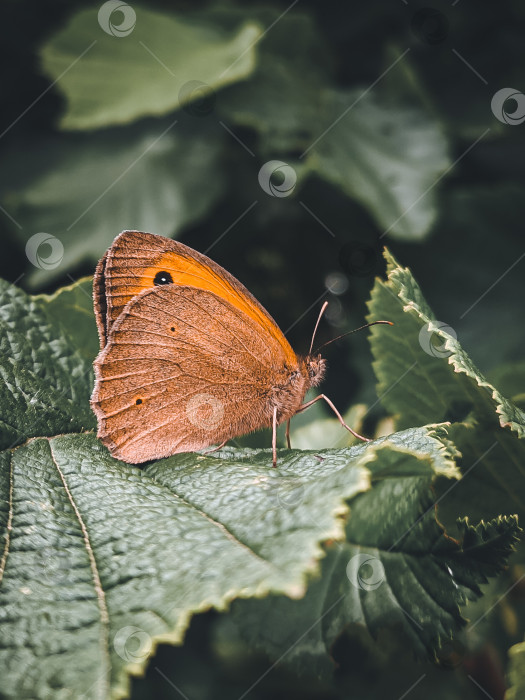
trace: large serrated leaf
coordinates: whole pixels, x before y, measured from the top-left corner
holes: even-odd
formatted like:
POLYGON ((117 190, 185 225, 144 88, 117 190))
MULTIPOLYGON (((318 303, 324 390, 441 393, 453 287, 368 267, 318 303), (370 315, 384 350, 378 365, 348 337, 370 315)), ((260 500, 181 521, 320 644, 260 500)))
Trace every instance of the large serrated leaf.
POLYGON ((63 432, 74 432, 95 427, 95 421, 89 403, 93 379, 92 363, 98 349, 91 297, 91 279, 61 290, 51 297, 43 295, 32 297, 6 282, 0 280, 0 429, 0 448, 4 449, 39 435, 51 436, 63 432))
POLYGON ((180 455, 150 466, 145 472, 113 460, 93 435, 70 435, 51 439, 36 439, 10 453, 1 453, 2 470, 1 517, 3 548, 0 595, 2 690, 6 697, 49 697, 57 687, 68 691, 72 697, 101 698, 126 694, 128 672, 140 672, 157 641, 181 642, 190 614, 212 607, 223 610, 234 597, 261 596, 273 591, 297 597, 305 593, 307 575, 316 572, 322 541, 344 537, 343 517, 348 511, 346 501, 368 487, 367 472, 349 450, 319 462, 315 455, 293 451, 281 456, 278 472, 271 468, 271 452, 224 450, 221 456, 180 455), (290 482, 301 496, 292 508, 283 508, 279 498, 284 489, 289 496, 290 482))
POLYGON ((459 607, 482 594, 478 586, 503 567, 516 541, 519 528, 515 517, 472 526, 465 521, 461 523, 461 542, 450 539, 437 519, 432 486, 445 465, 435 468, 442 458, 450 459, 431 431, 413 429, 398 433, 386 442, 374 442, 367 450, 367 468, 371 471, 372 488, 354 499, 346 531, 346 541, 328 545, 321 578, 312 583, 303 599, 294 601, 272 596, 263 600, 236 601, 233 607, 234 617, 244 636, 255 646, 300 672, 323 677, 333 670, 331 648, 344 627, 351 623, 361 624, 375 637, 383 627, 396 627, 413 650, 422 655, 432 655, 466 623, 459 607), (428 454, 410 450, 409 443, 427 446, 428 454))
POLYGON ((499 393, 483 376, 470 359, 448 327, 437 323, 434 315, 426 303, 419 287, 408 269, 400 267, 388 251, 385 255, 388 262, 388 281, 377 280, 369 305, 370 319, 380 310, 394 323, 395 328, 386 333, 382 325, 371 328, 371 346, 375 358, 374 367, 379 380, 378 390, 386 407, 392 412, 402 414, 399 425, 459 418, 453 415, 454 409, 464 407, 461 419, 472 409, 476 419, 493 423, 497 413, 501 427, 509 427, 520 437, 525 437, 525 414, 499 393))
POLYGON ((525 485, 523 464, 525 457, 525 414, 485 379, 448 328, 437 322, 409 270, 400 267, 390 254, 386 253, 388 264, 388 280, 376 280, 369 307, 371 321, 380 314, 394 322, 394 327, 374 326, 370 335, 379 395, 384 406, 397 417, 397 426, 402 427, 416 423, 447 420, 454 421, 449 433, 462 454, 460 465, 466 477, 447 499, 445 504, 453 513, 462 504, 464 515, 469 515, 474 521, 503 514, 523 514, 525 510, 525 485))
POLYGON ((413 649, 431 651, 462 624, 458 606, 479 592, 479 583, 500 570, 516 534, 516 522, 508 518, 474 529, 464 522, 469 548, 447 539, 436 517, 434 488, 442 483, 458 491, 457 451, 450 439, 452 427, 434 425, 400 432, 364 445, 319 451, 278 450, 278 469, 271 468, 271 451, 224 448, 214 455, 180 454, 140 469, 114 460, 92 433, 77 434, 95 425, 88 401, 92 381, 91 362, 97 348, 90 296, 89 279, 50 296, 31 297, 4 283, 0 327, 4 345, 1 411, 3 447, 26 443, 0 453, 0 661, 4 696, 45 698, 56 692, 89 698, 122 697, 128 693, 130 673, 141 673, 158 642, 181 643, 191 615, 211 607, 222 610, 238 598, 254 598, 251 637, 263 630, 276 649, 306 620, 316 636, 314 647, 308 634, 294 642, 296 662, 321 671, 331 664, 326 651, 349 621, 365 621, 370 631, 399 623, 413 649), (284 638, 269 623, 280 612, 291 611, 284 638), (367 562, 380 567, 379 587, 367 584, 367 562))
POLYGON ((78 11, 64 28, 48 41, 40 51, 44 69, 64 93, 67 99, 67 110, 62 120, 63 129, 92 129, 130 122, 144 116, 162 116, 191 100, 203 96, 196 90, 185 92, 183 87, 193 81, 199 81, 216 90, 225 85, 247 77, 255 67, 255 45, 262 31, 255 23, 247 22, 234 34, 203 23, 201 17, 186 18, 158 12, 135 5, 123 5, 111 14, 106 2, 106 13, 99 7, 78 11), (136 24, 128 17, 128 34, 118 36, 119 12, 135 14, 136 24))

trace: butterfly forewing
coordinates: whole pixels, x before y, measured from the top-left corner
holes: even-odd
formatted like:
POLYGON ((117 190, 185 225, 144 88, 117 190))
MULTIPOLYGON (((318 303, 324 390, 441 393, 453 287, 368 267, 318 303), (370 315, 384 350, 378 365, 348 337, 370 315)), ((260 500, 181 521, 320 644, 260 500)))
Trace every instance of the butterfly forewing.
MULTIPOLYGON (((113 245, 97 268, 98 278, 104 278, 107 313, 104 340, 108 337, 109 331, 128 303, 143 291, 157 287, 160 273, 166 273, 167 281, 180 286, 188 286, 209 291, 224 299, 258 324, 261 332, 272 337, 281 347, 289 363, 295 362, 295 353, 271 316, 244 286, 223 268, 205 256, 178 242, 156 235, 134 231, 124 231, 115 240, 113 245)), ((94 292, 100 298, 99 291, 94 292)))
POLYGON ((96 382, 92 403, 99 422, 99 436, 116 456, 127 461, 138 462, 202 448, 271 424, 270 396, 276 381, 285 382, 291 371, 297 370, 297 359, 294 353, 292 364, 282 343, 268 333, 262 333, 259 323, 243 311, 213 292, 193 287, 168 284, 141 292, 129 301, 111 327, 106 346, 95 362, 96 382))

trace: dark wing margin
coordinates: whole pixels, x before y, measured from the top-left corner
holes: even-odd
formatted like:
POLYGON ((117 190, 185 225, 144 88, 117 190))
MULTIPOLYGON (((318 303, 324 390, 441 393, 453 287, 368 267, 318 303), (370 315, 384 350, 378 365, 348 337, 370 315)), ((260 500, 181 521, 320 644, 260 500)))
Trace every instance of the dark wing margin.
POLYGON ((106 345, 108 330, 106 326, 107 322, 107 308, 106 285, 105 273, 109 251, 109 249, 97 264, 93 281, 93 290, 94 312, 99 336, 100 348, 103 349, 106 345))

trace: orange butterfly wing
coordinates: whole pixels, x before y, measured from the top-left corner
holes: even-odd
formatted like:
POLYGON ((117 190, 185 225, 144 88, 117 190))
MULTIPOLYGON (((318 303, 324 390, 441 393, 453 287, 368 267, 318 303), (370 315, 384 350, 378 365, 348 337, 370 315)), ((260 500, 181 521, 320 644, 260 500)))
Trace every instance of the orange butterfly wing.
POLYGON ((125 231, 117 236, 112 246, 97 265, 94 281, 94 298, 101 348, 105 346, 112 326, 129 302, 144 290, 156 288, 154 280, 157 273, 164 271, 170 274, 173 284, 210 291, 223 298, 254 321, 280 345, 288 363, 296 363, 296 355, 274 320, 249 291, 232 275, 206 256, 180 243, 158 235, 134 231, 125 231))
POLYGON ((280 340, 267 333, 262 333, 259 322, 229 301, 212 292, 200 288, 170 284, 143 291, 129 301, 111 328, 107 344, 95 362, 96 383, 92 398, 92 405, 99 422, 99 436, 115 457, 135 463, 186 451, 193 451, 271 424, 276 387, 292 387, 288 409, 279 416, 281 421, 296 411, 302 400, 304 379, 300 374, 297 357, 289 364, 280 340))

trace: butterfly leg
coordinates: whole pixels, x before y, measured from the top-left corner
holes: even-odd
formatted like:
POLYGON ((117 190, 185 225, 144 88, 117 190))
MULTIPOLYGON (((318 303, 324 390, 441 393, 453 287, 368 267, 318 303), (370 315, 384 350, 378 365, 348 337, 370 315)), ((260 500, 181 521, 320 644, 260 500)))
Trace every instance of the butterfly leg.
POLYGON ((277 461, 277 451, 276 447, 277 437, 277 407, 274 407, 273 412, 273 417, 272 426, 273 430, 272 435, 272 465, 275 469, 277 461))
POLYGON ((343 418, 331 400, 323 394, 320 395, 299 407, 297 413, 304 411, 316 402, 321 399, 325 400, 334 412, 342 426, 346 429, 353 435, 357 438, 361 440, 366 442, 370 442, 372 440, 361 435, 356 432, 346 424, 343 418))
POLYGON ((205 453, 202 453, 207 455, 217 451, 224 447, 228 441, 229 440, 225 440, 219 445, 211 449, 204 452, 205 453))
POLYGON ((288 449, 291 449, 290 432, 290 419, 288 419, 286 429, 286 437, 287 445, 288 449))

